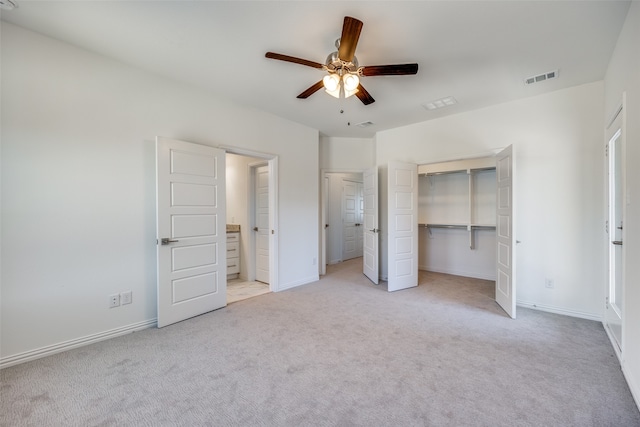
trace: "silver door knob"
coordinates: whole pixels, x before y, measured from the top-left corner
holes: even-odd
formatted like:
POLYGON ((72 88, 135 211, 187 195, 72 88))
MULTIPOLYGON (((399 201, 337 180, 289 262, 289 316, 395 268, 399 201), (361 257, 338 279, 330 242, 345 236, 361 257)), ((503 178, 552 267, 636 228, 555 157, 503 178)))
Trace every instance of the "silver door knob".
POLYGON ((178 240, 173 240, 169 238, 161 238, 161 245, 167 245, 171 243, 178 242, 180 241, 178 240))
POLYGON ((257 231, 256 232, 259 230, 257 226, 255 227, 253 227, 253 231, 257 231))
POLYGON ((621 241, 612 241, 612 244, 617 245, 623 245, 623 242, 621 241))

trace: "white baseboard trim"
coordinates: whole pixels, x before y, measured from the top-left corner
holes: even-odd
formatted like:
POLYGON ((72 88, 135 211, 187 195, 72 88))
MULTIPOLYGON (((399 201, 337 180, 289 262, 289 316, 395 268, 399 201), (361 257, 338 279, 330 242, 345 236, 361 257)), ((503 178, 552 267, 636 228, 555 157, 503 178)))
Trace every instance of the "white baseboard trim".
POLYGON ((629 370, 626 366, 626 363, 623 363, 621 366, 623 374, 626 380, 637 407, 640 411, 640 385, 636 382, 635 382, 633 374, 629 370))
POLYGON ((495 274, 482 274, 474 272, 463 271, 446 269, 433 268, 428 266, 419 266, 419 270, 453 275, 480 279, 487 280, 495 281, 496 279, 495 274))
POLYGON ((278 292, 293 288, 299 286, 311 283, 319 280, 320 276, 317 274, 304 279, 303 279, 285 284, 280 284, 275 292, 278 292))
POLYGON ((519 306, 536 310, 574 317, 581 318, 589 320, 601 321, 603 320, 601 316, 589 313, 581 312, 573 310, 569 310, 562 308, 523 301, 516 300, 517 307, 519 306))
POLYGON ((4 357, 0 359, 0 369, 34 360, 76 348, 84 346, 134 332, 157 326, 157 318, 152 319, 140 322, 98 333, 39 348, 10 356, 4 357))
POLYGON ((616 342, 611 330, 603 318, 602 324, 605 331, 608 337, 619 362, 622 366, 622 356, 621 351, 616 342))

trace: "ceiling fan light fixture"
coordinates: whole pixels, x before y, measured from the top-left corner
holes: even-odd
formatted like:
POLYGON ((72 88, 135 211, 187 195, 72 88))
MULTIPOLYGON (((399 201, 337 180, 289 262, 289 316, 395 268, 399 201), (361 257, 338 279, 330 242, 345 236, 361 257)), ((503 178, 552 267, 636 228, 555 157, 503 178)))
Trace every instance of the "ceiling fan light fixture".
POLYGON ((326 90, 329 93, 339 90, 340 84, 340 77, 336 74, 327 74, 323 79, 323 83, 326 90))
POLYGON ((343 76, 343 81, 345 92, 350 91, 348 92, 356 91, 360 83, 359 81, 359 77, 354 74, 348 73, 343 76))

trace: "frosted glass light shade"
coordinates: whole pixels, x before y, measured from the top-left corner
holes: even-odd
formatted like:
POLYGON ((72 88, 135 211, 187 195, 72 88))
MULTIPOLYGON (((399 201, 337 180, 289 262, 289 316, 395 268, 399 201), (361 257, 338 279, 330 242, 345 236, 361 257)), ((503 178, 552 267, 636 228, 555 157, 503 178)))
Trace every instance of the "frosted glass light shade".
POLYGON ((343 76, 343 80, 345 91, 353 91, 357 89, 359 85, 359 78, 357 75, 348 73, 343 76))
POLYGON ((336 74, 329 74, 323 78, 323 82, 325 89, 329 92, 335 91, 335 90, 339 88, 340 81, 340 77, 336 74))

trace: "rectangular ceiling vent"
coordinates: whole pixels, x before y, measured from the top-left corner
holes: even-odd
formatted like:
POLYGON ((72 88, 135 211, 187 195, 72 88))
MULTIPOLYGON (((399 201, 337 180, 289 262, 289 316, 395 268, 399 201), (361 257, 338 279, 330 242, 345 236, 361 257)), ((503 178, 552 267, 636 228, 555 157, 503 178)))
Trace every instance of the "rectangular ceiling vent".
POLYGON ((447 107, 452 106, 457 104, 457 100, 452 96, 447 97, 435 100, 422 104, 423 107, 428 110, 434 110, 447 107))
POLYGON ((374 123, 370 121, 367 121, 359 123, 356 126, 363 128, 365 128, 373 125, 374 123))
POLYGON ((528 85, 556 78, 558 77, 558 70, 555 70, 551 71, 534 76, 526 78, 524 82, 527 86, 528 85))

